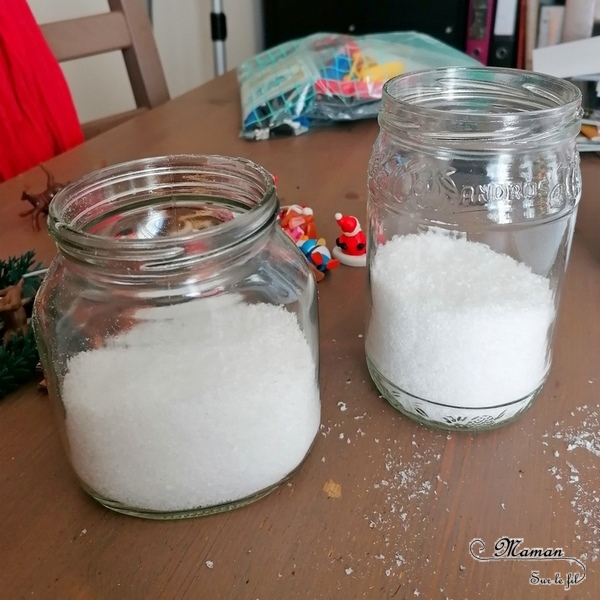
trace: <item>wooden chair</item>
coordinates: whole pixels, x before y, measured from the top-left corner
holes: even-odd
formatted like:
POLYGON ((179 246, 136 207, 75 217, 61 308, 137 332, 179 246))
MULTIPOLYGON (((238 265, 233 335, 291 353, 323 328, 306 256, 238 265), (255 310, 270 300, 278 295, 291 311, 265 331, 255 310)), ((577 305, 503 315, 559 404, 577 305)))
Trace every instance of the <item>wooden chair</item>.
POLYGON ((128 120, 134 116, 169 100, 169 93, 149 18, 144 0, 108 0, 110 12, 79 18, 43 24, 40 26, 45 38, 58 61, 63 62, 118 50, 122 51, 136 104, 138 109, 111 116, 83 125, 84 136, 88 138, 128 120))

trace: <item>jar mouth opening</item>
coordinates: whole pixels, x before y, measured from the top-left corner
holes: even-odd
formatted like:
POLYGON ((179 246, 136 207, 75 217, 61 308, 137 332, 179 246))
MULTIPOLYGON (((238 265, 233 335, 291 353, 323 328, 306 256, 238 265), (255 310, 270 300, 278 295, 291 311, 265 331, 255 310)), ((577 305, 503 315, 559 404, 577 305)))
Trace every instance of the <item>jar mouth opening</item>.
POLYGON ((560 78, 512 68, 483 67, 445 67, 427 70, 414 71, 399 75, 387 81, 383 88, 383 110, 398 106, 402 110, 437 119, 451 112, 470 118, 507 118, 526 114, 542 118, 572 107, 576 110, 581 102, 581 91, 573 84, 560 78))
POLYGON ((94 171, 67 186, 54 197, 49 208, 49 229, 61 249, 69 252, 79 250, 88 255, 95 252, 118 254, 122 260, 129 254, 138 259, 140 253, 153 253, 156 259, 172 259, 194 248, 196 254, 209 254, 235 244, 257 232, 275 217, 278 206, 273 178, 265 169, 247 159, 212 155, 178 154, 139 159, 117 164, 94 171))

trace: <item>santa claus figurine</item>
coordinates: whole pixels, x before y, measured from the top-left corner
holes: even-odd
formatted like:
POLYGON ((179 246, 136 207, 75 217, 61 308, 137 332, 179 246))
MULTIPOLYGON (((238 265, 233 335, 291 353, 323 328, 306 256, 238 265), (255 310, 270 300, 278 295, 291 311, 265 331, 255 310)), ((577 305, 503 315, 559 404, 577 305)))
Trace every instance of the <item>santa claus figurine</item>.
POLYGON ((333 256, 341 263, 349 266, 360 267, 366 266, 366 237, 357 218, 353 216, 336 213, 335 218, 343 233, 336 239, 336 246, 333 250, 333 256))

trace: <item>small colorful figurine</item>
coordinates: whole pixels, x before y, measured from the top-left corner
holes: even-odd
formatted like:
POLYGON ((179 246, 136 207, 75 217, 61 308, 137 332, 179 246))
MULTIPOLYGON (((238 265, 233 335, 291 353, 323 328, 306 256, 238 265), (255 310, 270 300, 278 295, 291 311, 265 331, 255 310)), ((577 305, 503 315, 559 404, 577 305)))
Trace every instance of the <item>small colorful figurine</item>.
POLYGON ((324 273, 338 267, 340 262, 336 259, 332 258, 330 251, 326 246, 325 240, 321 238, 317 240, 313 238, 308 239, 305 235, 295 243, 305 256, 315 275, 317 282, 321 281, 324 277, 324 273))
POLYGON ((358 267, 362 267, 366 266, 366 237, 357 218, 353 216, 336 213, 335 218, 343 233, 336 239, 336 246, 333 250, 333 255, 341 263, 348 266, 358 267))
POLYGON ((313 238, 317 238, 316 228, 314 222, 313 210, 307 206, 293 205, 282 208, 279 214, 279 222, 284 231, 296 242, 302 237, 313 238))

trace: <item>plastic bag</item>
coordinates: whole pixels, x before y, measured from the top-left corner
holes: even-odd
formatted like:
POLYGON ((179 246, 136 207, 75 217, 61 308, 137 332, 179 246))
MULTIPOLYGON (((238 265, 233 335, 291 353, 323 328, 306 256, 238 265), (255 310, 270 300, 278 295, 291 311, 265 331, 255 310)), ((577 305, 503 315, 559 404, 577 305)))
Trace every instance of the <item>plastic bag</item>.
POLYGON ((411 31, 360 36, 352 36, 322 33, 285 43, 261 53, 241 64, 237 71, 242 103, 242 136, 254 140, 266 139, 276 134, 301 134, 313 127, 339 121, 347 121, 373 117, 378 113, 384 82, 402 72, 446 66, 481 66, 479 62, 465 54, 427 35, 411 31))

